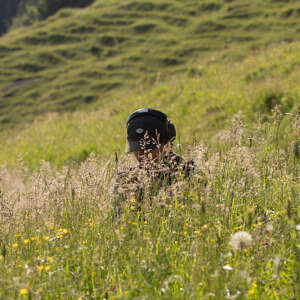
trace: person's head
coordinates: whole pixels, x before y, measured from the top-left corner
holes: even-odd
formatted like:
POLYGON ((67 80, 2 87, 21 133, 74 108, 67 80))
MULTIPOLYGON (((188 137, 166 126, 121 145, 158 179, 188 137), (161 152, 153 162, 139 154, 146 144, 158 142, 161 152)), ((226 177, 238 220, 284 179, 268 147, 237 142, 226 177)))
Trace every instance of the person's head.
POLYGON ((145 159, 156 160, 166 148, 176 137, 176 133, 175 126, 168 120, 167 115, 157 110, 148 108, 144 108, 136 111, 129 116, 126 122, 127 132, 127 136, 126 153, 133 153, 139 162, 145 159))

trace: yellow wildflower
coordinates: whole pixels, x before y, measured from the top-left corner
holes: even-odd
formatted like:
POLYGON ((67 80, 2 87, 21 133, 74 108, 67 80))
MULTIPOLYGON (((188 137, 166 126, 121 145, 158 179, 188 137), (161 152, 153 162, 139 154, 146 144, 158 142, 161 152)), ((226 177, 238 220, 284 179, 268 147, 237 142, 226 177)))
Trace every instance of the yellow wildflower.
POLYGON ((37 269, 41 271, 45 268, 43 267, 45 266, 41 265, 36 268, 39 268, 37 269))
POLYGON ((255 294, 255 290, 253 289, 252 289, 247 292, 251 295, 255 294))
POLYGON ((12 245, 13 248, 18 248, 18 243, 15 243, 13 244, 12 245))
POLYGON ((15 237, 21 237, 23 235, 19 234, 15 234, 15 237))
POLYGON ((68 232, 68 230, 66 229, 64 229, 62 230, 63 234, 67 234, 68 232))
POLYGON ((34 241, 36 240, 36 237, 31 237, 31 240, 34 241))
POLYGON ((51 268, 51 266, 47 265, 45 268, 46 271, 49 271, 51 268))
POLYGON ((144 221, 144 224, 147 225, 149 223, 146 221, 144 221))
POLYGON ((130 199, 130 202, 135 203, 135 201, 136 201, 134 197, 130 199))
POLYGON ((25 239, 23 240, 24 244, 28 244, 30 240, 29 239, 25 239))
POLYGON ((47 257, 46 259, 47 261, 51 261, 53 259, 51 257, 47 257))
POLYGON ((130 210, 134 210, 136 208, 134 206, 130 206, 130 210))
POLYGON ((20 288, 20 292, 19 290, 20 295, 27 295, 29 291, 28 290, 27 288, 22 288, 21 290, 20 288))
POLYGON ((167 253, 170 249, 170 247, 168 247, 164 250, 166 250, 167 253))
POLYGON ((45 240, 47 241, 51 238, 49 236, 45 236, 44 239, 45 240))
POLYGON ((83 243, 81 244, 86 245, 87 243, 87 241, 85 240, 81 242, 83 243))

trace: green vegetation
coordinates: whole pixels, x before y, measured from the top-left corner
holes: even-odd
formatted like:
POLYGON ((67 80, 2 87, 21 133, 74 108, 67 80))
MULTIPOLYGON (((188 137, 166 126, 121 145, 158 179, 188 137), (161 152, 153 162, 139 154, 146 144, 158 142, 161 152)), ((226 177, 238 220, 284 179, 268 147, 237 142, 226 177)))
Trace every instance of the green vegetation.
POLYGON ((267 120, 277 104, 282 113, 282 121, 279 127, 280 141, 282 147, 288 147, 288 141, 298 143, 295 136, 291 136, 291 115, 295 116, 299 114, 300 100, 300 70, 299 43, 288 44, 276 45, 238 62, 222 62, 221 57, 215 56, 203 64, 196 64, 189 69, 189 76, 177 77, 167 83, 157 82, 151 91, 141 91, 135 95, 124 93, 122 98, 109 102, 92 112, 78 112, 61 114, 49 114, 16 134, 15 131, 3 133, 1 137, 0 160, 12 166, 22 158, 26 166, 33 168, 38 167, 42 160, 48 161, 55 165, 62 166, 70 161, 81 162, 92 152, 96 153, 101 156, 111 157, 115 152, 122 153, 125 147, 125 120, 132 111, 141 107, 152 107, 160 109, 166 112, 177 127, 178 135, 176 143, 181 143, 183 149, 197 141, 204 140, 213 143, 215 135, 230 123, 234 115, 241 111, 250 127, 259 118, 267 120))
POLYGON ((43 22, 11 32, 0 40, 0 120, 2 128, 0 135, 0 299, 275 299, 298 299, 300 294, 300 210, 299 206, 300 106, 300 44, 297 40, 299 1, 252 0, 218 1, 133 1, 99 1, 84 10, 63 10, 43 22), (122 217, 116 218, 112 204, 117 195, 111 193, 117 172, 128 168, 131 158, 122 154, 125 144, 125 120, 129 113, 140 107, 152 107, 165 111, 177 128, 178 134, 173 150, 195 161, 195 171, 187 178, 179 176, 178 181, 159 190, 149 189, 148 177, 140 180, 145 192, 142 208, 137 211, 135 193, 126 193, 122 217))
MULTIPOLYGON (((110 189, 114 182, 116 169, 114 161, 100 160, 92 156, 77 168, 64 167, 59 171, 44 163, 39 172, 30 173, 21 167, 9 171, 4 167, 0 168, 1 208, 1 254, 0 299, 210 299, 299 299, 300 270, 299 251, 300 236, 299 183, 299 171, 294 147, 288 147, 286 151, 279 147, 278 130, 281 118, 277 112, 271 116, 272 121, 258 122, 250 130, 240 117, 235 118, 230 129, 217 137, 213 148, 201 143, 192 148, 190 153, 196 164, 195 174, 164 189, 145 194, 144 204, 139 212, 135 210, 136 200, 131 194, 127 194, 128 202, 123 202, 123 214, 119 219, 115 217, 111 205, 112 196, 110 189)), ((299 134, 299 120, 291 118, 290 123, 294 134, 299 134)), ((124 158, 119 161, 119 170, 125 168, 129 163, 124 158)), ((142 187, 147 191, 147 177, 143 178, 142 187)))
POLYGON ((159 79, 163 81, 171 76, 194 71, 193 66, 204 63, 208 56, 217 53, 220 60, 228 59, 233 60, 239 59, 262 47, 283 41, 298 41, 300 1, 248 0, 224 1, 220 0, 194 1, 155 0, 149 1, 110 1, 98 0, 90 8, 77 10, 69 9, 61 10, 55 15, 30 27, 20 28, 1 38, 0 43, 0 120, 1 128, 6 128, 20 124, 19 128, 39 115, 51 112, 62 112, 101 107, 118 99, 127 97, 153 85, 159 79))

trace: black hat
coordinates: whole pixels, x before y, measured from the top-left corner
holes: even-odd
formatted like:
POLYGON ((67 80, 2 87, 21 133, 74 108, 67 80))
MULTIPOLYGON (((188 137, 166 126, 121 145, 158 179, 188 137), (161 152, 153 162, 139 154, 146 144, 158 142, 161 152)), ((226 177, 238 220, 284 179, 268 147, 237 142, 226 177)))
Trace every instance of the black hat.
POLYGON ((140 109, 135 112, 129 116, 126 123, 127 125, 127 137, 126 152, 133 152, 141 150, 155 149, 158 146, 174 139, 176 135, 175 126, 167 120, 167 115, 157 110, 147 108, 145 109, 140 109))

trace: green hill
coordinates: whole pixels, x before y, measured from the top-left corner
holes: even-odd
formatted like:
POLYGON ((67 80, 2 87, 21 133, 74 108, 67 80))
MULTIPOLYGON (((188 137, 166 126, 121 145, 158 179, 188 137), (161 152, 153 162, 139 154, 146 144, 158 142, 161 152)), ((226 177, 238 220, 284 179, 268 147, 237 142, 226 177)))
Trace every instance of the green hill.
POLYGON ((101 156, 111 157, 116 151, 119 155, 124 151, 125 143, 125 120, 132 111, 142 107, 151 107, 160 109, 166 112, 177 127, 178 134, 176 151, 186 150, 192 146, 194 142, 205 140, 215 146, 216 135, 222 135, 223 128, 230 127, 232 118, 240 112, 250 128, 257 125, 258 120, 264 121, 272 119, 272 111, 277 106, 281 114, 277 135, 282 148, 294 147, 299 156, 299 134, 294 134, 292 123, 298 121, 300 108, 300 42, 295 43, 275 45, 235 63, 222 61, 222 54, 210 58, 206 63, 194 65, 188 76, 175 77, 167 82, 156 84, 150 91, 141 91, 131 95, 127 94, 122 98, 107 102, 92 112, 76 112, 61 114, 51 113, 36 119, 33 124, 22 130, 7 131, 1 134, 0 162, 5 162, 10 165, 14 165, 22 159, 27 167, 38 167, 43 159, 61 167, 70 161, 82 162, 92 152, 96 153, 101 156))
MULTIPOLYGON (((61 112, 102 107, 121 98, 127 98, 133 94, 139 93, 159 82, 178 74, 202 75, 202 70, 193 67, 203 63, 216 52, 219 60, 228 59, 232 61, 245 57, 249 53, 268 45, 284 41, 292 42, 299 39, 299 31, 300 1, 287 1, 269 0, 265 1, 251 0, 171 1, 145 0, 133 1, 104 1, 98 0, 91 7, 76 10, 66 9, 40 23, 13 31, 0 39, 0 123, 2 129, 10 127, 30 121, 41 115, 51 112, 61 112)), ((263 76, 263 71, 251 76, 263 76)))

